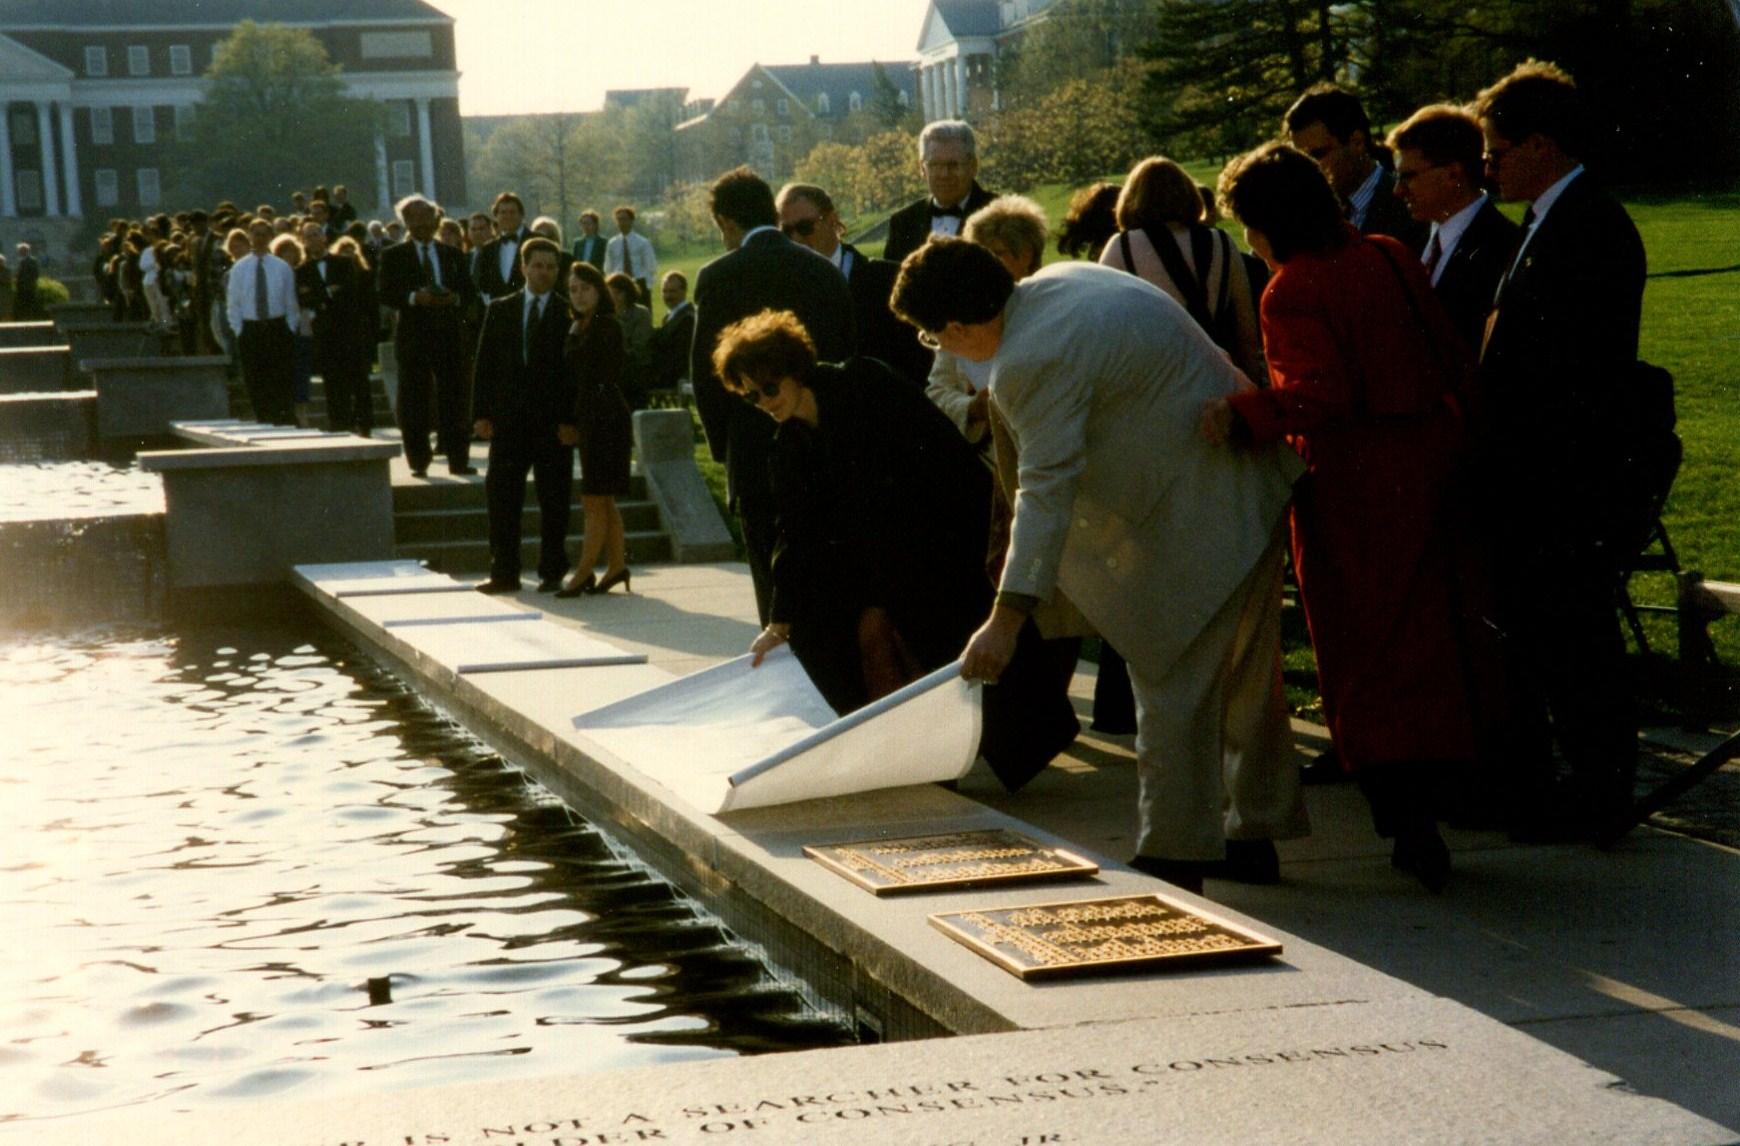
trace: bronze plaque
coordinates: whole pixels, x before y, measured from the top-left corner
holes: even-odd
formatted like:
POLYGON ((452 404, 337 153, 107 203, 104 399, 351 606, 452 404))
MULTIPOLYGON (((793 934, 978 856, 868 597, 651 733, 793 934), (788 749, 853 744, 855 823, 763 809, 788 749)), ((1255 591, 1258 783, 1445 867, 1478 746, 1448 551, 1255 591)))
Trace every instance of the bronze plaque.
POLYGON ((1278 955, 1282 945, 1192 907, 1187 907, 1152 893, 1092 900, 934 914, 929 921, 952 938, 1023 979, 1069 976, 1114 970, 1155 969, 1227 962, 1278 955))
POLYGON ((832 845, 805 845, 805 853, 826 867, 879 896, 982 885, 1092 876, 1099 871, 1098 866, 1076 855, 1043 844, 1013 831, 997 829, 893 839, 861 841, 832 845))

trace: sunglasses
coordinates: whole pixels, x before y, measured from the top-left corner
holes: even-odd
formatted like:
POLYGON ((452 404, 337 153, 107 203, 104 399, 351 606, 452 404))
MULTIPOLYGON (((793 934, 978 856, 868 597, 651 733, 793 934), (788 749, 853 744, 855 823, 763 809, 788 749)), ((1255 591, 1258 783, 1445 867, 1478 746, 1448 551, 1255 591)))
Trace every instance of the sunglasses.
POLYGON ((771 400, 778 397, 782 386, 779 382, 767 383, 748 382, 749 388, 741 392, 741 396, 747 403, 758 408, 764 400, 771 400))
POLYGON ((808 238, 813 235, 820 221, 818 218, 809 218, 780 225, 780 231, 788 237, 799 238, 808 238))

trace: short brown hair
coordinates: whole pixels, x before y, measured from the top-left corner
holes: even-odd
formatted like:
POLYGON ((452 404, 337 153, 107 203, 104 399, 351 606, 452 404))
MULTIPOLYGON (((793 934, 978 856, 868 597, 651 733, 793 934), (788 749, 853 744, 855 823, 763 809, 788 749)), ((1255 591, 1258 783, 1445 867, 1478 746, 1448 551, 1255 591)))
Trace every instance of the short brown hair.
POLYGON ((1326 251, 1342 243, 1346 227, 1339 200, 1317 162, 1303 152, 1287 144, 1271 142, 1231 161, 1221 174, 1217 188, 1224 208, 1244 225, 1265 235, 1277 261, 1285 262, 1297 253, 1326 251))
POLYGON ((776 198, 776 202, 782 203, 793 197, 806 200, 816 207, 818 213, 825 214, 836 211, 835 205, 826 190, 815 184, 792 182, 782 187, 776 198))
POLYGON ((1471 183, 1478 186, 1482 177, 1484 141, 1477 119, 1465 108, 1447 104, 1436 104, 1422 107, 1389 133, 1385 144, 1393 151, 1418 150, 1427 162, 1435 166, 1457 165, 1461 167, 1471 183))
POLYGON ((1584 154, 1590 132, 1583 103, 1572 76, 1555 64, 1531 59, 1517 66, 1512 72, 1477 95, 1472 111, 1479 120, 1489 123, 1497 135, 1516 144, 1537 133, 1552 140, 1562 151, 1577 158, 1584 154))
POLYGON ((745 393, 753 386, 771 385, 789 376, 803 382, 817 361, 815 345, 800 320, 790 311, 769 309, 727 326, 721 333, 712 355, 712 366, 725 388, 735 393, 745 393))
POLYGON ((1356 131, 1364 133, 1369 141, 1370 135, 1370 121, 1359 98, 1339 86, 1326 82, 1313 85, 1287 110, 1283 118, 1283 131, 1290 134, 1305 130, 1315 123, 1321 123, 1331 136, 1345 144, 1356 131))
POLYGON ((904 259, 893 290, 890 306, 900 318, 924 331, 939 332, 953 321, 972 326, 988 322, 1000 315, 1014 289, 1014 279, 1003 265, 985 246, 959 238, 933 238, 904 259))
POLYGON ((532 256, 539 253, 547 253, 556 259, 559 265, 561 258, 561 250, 555 242, 541 235, 533 235, 520 244, 518 254, 521 267, 528 266, 532 256))
POLYGON ((1201 222, 1203 217, 1202 201, 1194 180, 1174 161, 1161 155, 1142 159, 1131 171, 1125 182, 1115 210, 1118 226, 1125 231, 1164 228, 1167 224, 1201 222))
POLYGON ((504 191, 496 196, 492 202, 491 209, 492 216, 504 204, 513 204, 524 216, 525 210, 523 202, 517 194, 511 191, 504 191))
POLYGON ((712 214, 733 223, 745 231, 764 225, 776 225, 778 220, 771 187, 747 165, 741 165, 717 178, 711 186, 709 193, 709 207, 712 214))
POLYGON ((632 205, 622 204, 614 208, 612 212, 613 216, 627 214, 632 222, 637 216, 636 210, 632 205))

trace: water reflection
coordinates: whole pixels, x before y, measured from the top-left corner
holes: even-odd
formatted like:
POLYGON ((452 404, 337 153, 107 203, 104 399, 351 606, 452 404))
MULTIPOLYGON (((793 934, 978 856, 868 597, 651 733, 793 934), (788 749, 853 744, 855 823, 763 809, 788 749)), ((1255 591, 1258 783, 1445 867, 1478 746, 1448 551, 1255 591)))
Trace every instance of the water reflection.
POLYGON ((69 461, 49 463, 0 465, 0 522, 47 519, 60 519, 165 512, 161 476, 140 470, 134 461, 122 466, 96 461, 69 461))
POLYGON ((177 1109, 294 1091, 299 1096, 624 1067, 664 1061, 841 1043, 847 1031, 807 1009, 713 922, 611 849, 601 835, 347 647, 257 626, 250 629, 0 641, 0 723, 10 743, 0 767, 0 928, 13 939, 0 950, 0 1120, 54 1116, 152 1101, 177 1109))

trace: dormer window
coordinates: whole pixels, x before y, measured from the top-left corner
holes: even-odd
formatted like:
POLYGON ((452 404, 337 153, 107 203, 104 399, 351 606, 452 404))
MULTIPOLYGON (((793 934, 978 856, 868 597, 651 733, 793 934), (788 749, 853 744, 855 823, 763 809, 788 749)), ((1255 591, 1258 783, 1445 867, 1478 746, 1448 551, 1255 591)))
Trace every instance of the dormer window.
POLYGON ((849 111, 854 114, 862 109, 862 99, 860 93, 854 90, 849 95, 849 111))
POLYGON ((817 108, 818 114, 825 115, 831 114, 831 102, 828 93, 824 92, 817 95, 817 108))
POLYGON ((106 48, 102 46, 87 46, 84 51, 85 55, 85 71, 87 76, 96 77, 103 77, 108 75, 107 55, 106 48))

